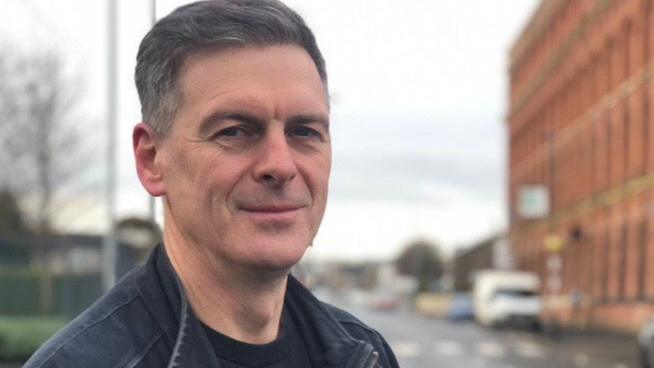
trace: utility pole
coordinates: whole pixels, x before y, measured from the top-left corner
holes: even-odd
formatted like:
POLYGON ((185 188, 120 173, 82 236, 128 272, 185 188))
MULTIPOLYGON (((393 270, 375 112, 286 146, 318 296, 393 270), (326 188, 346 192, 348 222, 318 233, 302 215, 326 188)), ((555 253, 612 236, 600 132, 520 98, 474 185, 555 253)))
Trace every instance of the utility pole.
POLYGON ((107 146, 107 160, 106 193, 108 229, 104 239, 102 257, 103 261, 102 274, 102 283, 105 291, 109 289, 115 284, 116 276, 117 242, 115 218, 115 183, 116 161, 115 157, 116 151, 117 99, 116 93, 117 89, 117 69, 116 65, 117 43, 117 0, 107 0, 107 104, 106 108, 107 146))
MULTIPOLYGON (((154 224, 156 224, 156 198, 150 195, 149 196, 149 215, 150 221, 154 224)), ((157 0, 151 0, 151 26, 153 27, 157 20, 157 0)))

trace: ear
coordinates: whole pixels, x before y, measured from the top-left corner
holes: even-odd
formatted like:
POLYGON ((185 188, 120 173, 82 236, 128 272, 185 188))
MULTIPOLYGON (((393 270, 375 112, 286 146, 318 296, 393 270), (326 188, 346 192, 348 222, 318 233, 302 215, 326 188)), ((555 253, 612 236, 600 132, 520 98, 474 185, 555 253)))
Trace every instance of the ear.
POLYGON ((156 134, 151 126, 145 123, 139 123, 134 127, 132 138, 137 174, 142 185, 149 194, 155 197, 161 196, 166 194, 161 168, 157 164, 156 158, 159 153, 156 143, 156 134))

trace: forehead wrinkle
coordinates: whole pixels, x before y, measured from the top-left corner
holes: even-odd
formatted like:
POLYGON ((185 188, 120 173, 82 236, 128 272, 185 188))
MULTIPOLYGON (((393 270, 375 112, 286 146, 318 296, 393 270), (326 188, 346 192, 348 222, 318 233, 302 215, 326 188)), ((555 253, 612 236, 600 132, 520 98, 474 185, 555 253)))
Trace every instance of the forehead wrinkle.
POLYGON ((247 85, 251 83, 260 83, 265 80, 271 89, 278 85, 284 85, 289 77, 293 79, 299 77, 317 83, 322 87, 323 93, 327 95, 326 87, 322 81, 314 64, 304 50, 294 45, 279 45, 266 47, 237 47, 218 50, 208 50, 196 53, 192 55, 184 61, 180 75, 178 80, 187 80, 191 78, 204 78, 205 70, 212 69, 217 71, 210 78, 222 85, 221 81, 227 81, 241 85, 247 85), (275 59, 267 63, 265 69, 260 69, 261 63, 241 54, 245 53, 274 50, 279 48, 285 52, 280 55, 270 55, 275 59), (278 59, 284 60, 291 58, 296 60, 305 59, 306 63, 291 68, 283 62, 279 63, 274 62, 278 59), (242 59, 237 62, 230 60, 232 56, 242 59), (192 67, 203 64, 203 68, 192 67), (211 66, 218 66, 216 69, 211 66))
POLYGON ((253 94, 232 94, 222 93, 213 97, 212 102, 209 106, 205 115, 209 115, 218 113, 227 112, 245 115, 250 115, 262 119, 269 119, 272 115, 270 112, 272 108, 265 98, 261 98, 253 94))
POLYGON ((248 49, 239 49, 223 50, 217 53, 218 59, 206 59, 216 54, 212 52, 195 54, 185 61, 179 80, 185 103, 181 108, 201 107, 201 115, 194 114, 200 122, 211 115, 224 109, 245 111, 249 115, 255 115, 262 118, 282 120, 287 119, 289 113, 310 115, 323 114, 328 118, 329 112, 329 97, 317 73, 306 74, 298 70, 290 70, 290 74, 265 72, 255 69, 260 76, 249 73, 249 60, 244 60, 245 64, 229 62, 225 64, 221 63, 221 56, 229 57, 229 54, 237 54, 248 49), (305 88, 305 80, 309 86, 313 82, 319 86, 322 103, 316 103, 313 98, 317 92, 311 88, 305 88), (296 85, 287 86, 289 75, 291 79, 301 79, 304 81, 296 85), (292 90, 283 92, 281 96, 276 96, 279 88, 292 90), (206 75, 207 71, 215 71, 210 75, 206 75), (278 97, 272 100, 270 96, 278 97), (242 71, 241 66, 247 68, 242 71), (311 102, 308 106, 305 102, 311 102), (302 107, 299 111, 296 107, 302 107))
POLYGON ((269 120, 273 119, 282 121, 297 116, 321 116, 323 120, 328 120, 329 110, 327 106, 323 103, 310 102, 313 100, 310 95, 299 90, 295 92, 289 90, 285 95, 271 99, 265 96, 269 94, 274 96, 275 94, 268 90, 255 89, 250 91, 241 91, 238 87, 230 91, 222 91, 209 99, 214 101, 212 101, 203 116, 208 116, 225 112, 230 112, 238 114, 254 116, 262 120, 269 120))

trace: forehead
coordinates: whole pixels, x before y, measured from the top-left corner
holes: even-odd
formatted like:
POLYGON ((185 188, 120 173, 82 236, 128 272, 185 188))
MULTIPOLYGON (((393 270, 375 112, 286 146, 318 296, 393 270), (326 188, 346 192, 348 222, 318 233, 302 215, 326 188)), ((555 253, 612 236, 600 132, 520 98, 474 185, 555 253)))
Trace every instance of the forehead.
POLYGON ((185 60, 180 70, 178 82, 181 91, 186 93, 203 92, 199 90, 205 84, 212 84, 212 87, 222 86, 226 88, 232 85, 252 83, 266 83, 271 87, 282 84, 289 79, 296 81, 303 81, 308 84, 323 84, 313 60, 304 49, 296 45, 276 45, 272 46, 239 46, 217 47, 204 50, 194 53, 185 60))
POLYGON ((181 99, 175 120, 182 119, 184 125, 201 120, 221 109, 245 109, 264 118, 282 117, 292 113, 313 114, 327 116, 329 111, 327 94, 314 62, 305 50, 296 45, 278 45, 265 47, 234 47, 206 50, 192 55, 185 61, 178 79, 178 94, 181 99))

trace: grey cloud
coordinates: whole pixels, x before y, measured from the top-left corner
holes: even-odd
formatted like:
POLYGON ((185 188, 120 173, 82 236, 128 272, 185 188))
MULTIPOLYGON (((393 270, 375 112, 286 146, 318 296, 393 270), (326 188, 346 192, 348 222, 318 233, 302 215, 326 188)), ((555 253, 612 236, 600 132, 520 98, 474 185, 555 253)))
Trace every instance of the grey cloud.
POLYGON ((456 200, 453 196, 464 196, 468 199, 492 200, 502 196, 504 171, 503 126, 490 119, 478 119, 466 118, 442 119, 448 123, 438 123, 433 120, 398 116, 376 118, 374 123, 369 120, 349 120, 357 123, 339 122, 333 135, 335 156, 331 190, 332 195, 337 197, 394 200, 436 204, 456 200))

